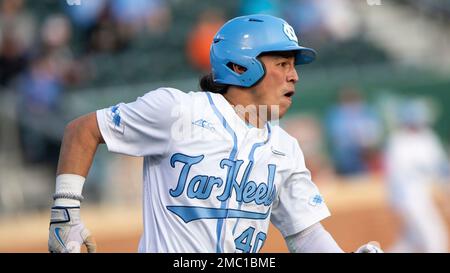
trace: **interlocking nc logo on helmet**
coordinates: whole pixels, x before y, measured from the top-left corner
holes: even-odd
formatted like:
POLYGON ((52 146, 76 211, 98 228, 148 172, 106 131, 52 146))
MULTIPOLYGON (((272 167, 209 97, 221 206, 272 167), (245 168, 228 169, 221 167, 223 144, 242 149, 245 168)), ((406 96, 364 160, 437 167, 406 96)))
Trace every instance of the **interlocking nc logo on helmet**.
POLYGON ((283 30, 284 32, 290 40, 294 41, 298 43, 298 39, 293 28, 293 27, 286 23, 284 23, 283 26, 283 30))

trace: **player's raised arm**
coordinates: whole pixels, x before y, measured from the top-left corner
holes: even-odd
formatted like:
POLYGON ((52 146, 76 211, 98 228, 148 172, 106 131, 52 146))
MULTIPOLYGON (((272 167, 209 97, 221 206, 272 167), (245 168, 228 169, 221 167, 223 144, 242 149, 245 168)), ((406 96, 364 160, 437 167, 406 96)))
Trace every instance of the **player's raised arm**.
POLYGON ((51 211, 51 218, 49 232, 48 248, 50 252, 80 252, 81 245, 85 244, 87 248, 88 252, 96 252, 96 245, 90 233, 84 226, 80 218, 80 203, 83 199, 82 194, 82 187, 91 165, 98 145, 104 142, 98 127, 96 113, 90 113, 74 120, 66 126, 62 143, 57 173, 55 193, 53 197, 55 201, 51 211))

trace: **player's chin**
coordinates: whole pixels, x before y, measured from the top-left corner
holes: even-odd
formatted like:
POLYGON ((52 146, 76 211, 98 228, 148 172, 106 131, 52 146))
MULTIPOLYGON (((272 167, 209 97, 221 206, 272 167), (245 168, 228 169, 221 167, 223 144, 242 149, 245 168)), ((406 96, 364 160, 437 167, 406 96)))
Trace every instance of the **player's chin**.
POLYGON ((280 118, 284 116, 290 107, 292 103, 293 102, 289 99, 290 100, 283 100, 279 105, 279 112, 280 118))
POLYGON ((279 104, 277 108, 278 108, 277 111, 272 111, 271 115, 273 116, 271 118, 272 120, 277 119, 281 119, 287 112, 290 106, 290 103, 289 105, 283 104, 279 104))
POLYGON ((287 111, 287 109, 284 111, 280 111, 279 118, 280 119, 284 117, 287 111))

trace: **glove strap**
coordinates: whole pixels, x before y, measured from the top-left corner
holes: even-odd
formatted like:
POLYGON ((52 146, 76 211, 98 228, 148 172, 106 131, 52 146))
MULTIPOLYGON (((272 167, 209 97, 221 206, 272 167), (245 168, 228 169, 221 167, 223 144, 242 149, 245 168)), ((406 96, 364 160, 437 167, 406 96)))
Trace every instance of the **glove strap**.
POLYGON ((80 221, 79 210, 80 212, 80 207, 52 207, 51 212, 51 216, 50 225, 53 224, 58 224, 65 223, 74 224, 80 221))

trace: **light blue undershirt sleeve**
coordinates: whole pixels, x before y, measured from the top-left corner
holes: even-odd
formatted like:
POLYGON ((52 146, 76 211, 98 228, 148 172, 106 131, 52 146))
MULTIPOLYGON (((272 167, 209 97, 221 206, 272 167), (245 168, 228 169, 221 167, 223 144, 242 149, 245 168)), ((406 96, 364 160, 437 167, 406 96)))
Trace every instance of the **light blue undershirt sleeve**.
POLYGON ((321 223, 316 223, 310 227, 300 232, 285 238, 288 248, 291 253, 344 253, 344 251, 339 247, 337 243, 327 230, 325 230, 321 223))

